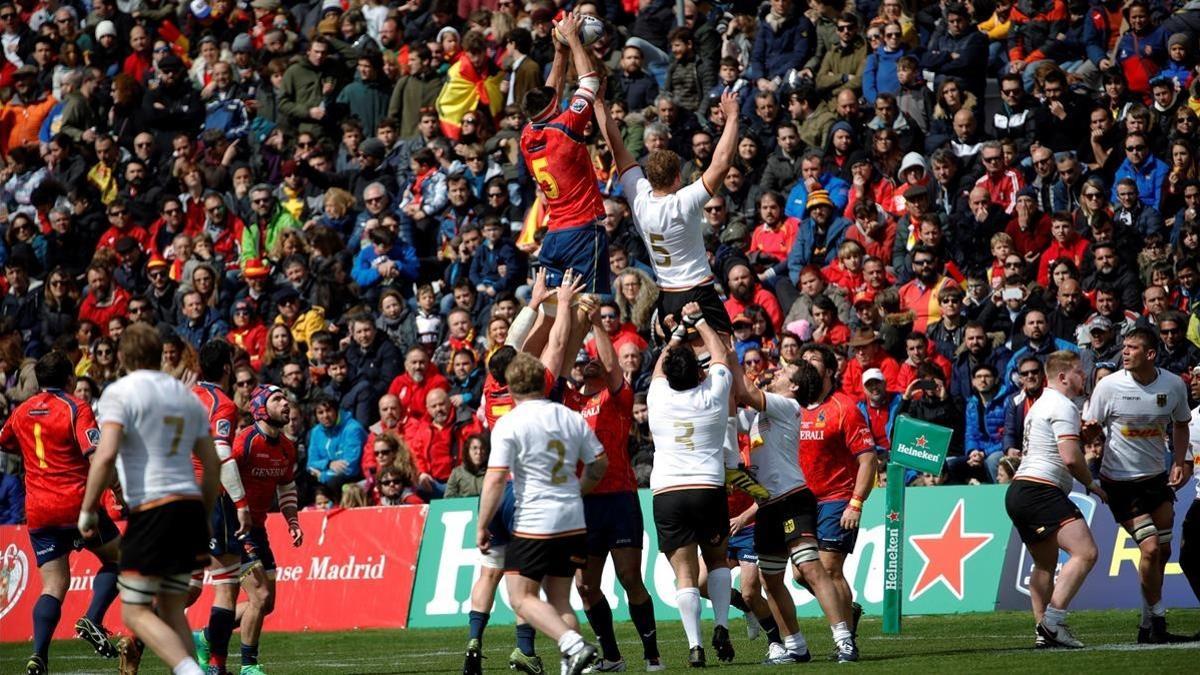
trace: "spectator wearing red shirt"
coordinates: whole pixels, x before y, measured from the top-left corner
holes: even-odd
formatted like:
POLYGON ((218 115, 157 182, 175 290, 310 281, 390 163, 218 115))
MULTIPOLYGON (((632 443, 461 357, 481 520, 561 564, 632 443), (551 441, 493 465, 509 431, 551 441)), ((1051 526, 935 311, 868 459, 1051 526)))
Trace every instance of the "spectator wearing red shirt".
POLYGON ((884 375, 888 391, 902 392, 896 385, 901 365, 884 351, 879 337, 875 330, 868 329, 855 329, 848 343, 854 357, 847 361, 843 374, 842 391, 856 400, 863 396, 862 379, 864 372, 870 369, 879 369, 884 375))
POLYGON ((944 374, 946 381, 950 381, 953 368, 951 362, 944 356, 937 351, 933 343, 921 332, 913 332, 908 335, 905 341, 906 351, 908 358, 901 364, 898 379, 896 386, 901 390, 906 389, 909 383, 916 379, 918 369, 923 363, 930 362, 938 366, 944 374))
POLYGON ((425 350, 420 347, 411 347, 406 355, 404 365, 405 371, 392 380, 387 393, 397 397, 400 402, 402 415, 416 419, 424 419, 426 415, 426 399, 429 392, 437 389, 448 390, 450 385, 448 381, 431 362, 425 350))
POLYGON ((111 271, 103 263, 96 262, 89 267, 87 273, 88 293, 82 302, 78 314, 79 319, 94 322, 106 336, 109 324, 112 318, 127 315, 129 296, 127 291, 113 283, 111 271))
POLYGON ((1050 216, 1039 211, 1036 201, 1036 192, 1028 187, 1021 190, 1017 197, 1013 216, 1004 230, 1013 240, 1013 245, 1017 253, 1028 262, 1032 262, 1051 244, 1052 238, 1051 234, 1052 224, 1050 216))
POLYGON ((832 284, 841 287, 852 297, 856 292, 865 289, 866 283, 863 268, 863 262, 865 255, 865 250, 859 242, 847 239, 839 245, 837 259, 822 269, 822 275, 832 284))
POLYGON ((845 344, 850 338, 850 331, 847 325, 840 321, 835 303, 827 296, 819 296, 813 300, 812 312, 814 321, 812 336, 813 341, 819 344, 834 346, 845 344))
POLYGON ((131 29, 129 35, 129 42, 131 51, 124 61, 122 67, 122 72, 133 78, 141 85, 145 85, 153 67, 152 52, 153 42, 150 38, 145 27, 135 24, 131 29))
POLYGON ((115 249, 117 241, 123 237, 128 236, 136 240, 143 251, 149 251, 153 249, 153 242, 149 232, 144 228, 134 223, 131 217, 127 203, 122 198, 117 198, 107 205, 107 214, 110 226, 100 237, 96 245, 96 249, 103 248, 115 249))
POLYGON ((740 261, 728 266, 726 287, 729 295, 724 304, 726 310, 731 318, 744 313, 749 306, 756 305, 762 308, 770 319, 775 331, 780 332, 783 320, 783 313, 778 300, 774 295, 760 284, 748 265, 740 261))
POLYGON ((846 229, 845 240, 858 242, 864 248, 866 256, 888 261, 892 258, 896 235, 896 222, 885 211, 870 202, 860 202, 855 204, 853 211, 854 219, 850 227, 846 229))
POLYGON ((378 400, 378 407, 380 419, 368 428, 368 436, 363 448, 362 459, 362 467, 363 475, 369 478, 378 472, 379 463, 376 457, 374 444, 379 437, 388 434, 398 437, 403 437, 405 420, 402 414, 400 400, 396 395, 386 394, 378 400))
POLYGON ((980 155, 985 172, 974 184, 988 191, 990 201, 1004 209, 1006 213, 1011 214, 1015 211, 1017 194, 1025 185, 1020 172, 1006 166, 1001 145, 998 141, 989 141, 982 144, 980 155))
POLYGON ((760 202, 760 216, 763 220, 752 233, 747 254, 752 256, 756 254, 772 258, 776 263, 786 261, 795 239, 800 223, 798 219, 784 216, 783 210, 784 206, 782 197, 775 193, 769 192, 762 195, 760 202))
POLYGON ((1081 237, 1075 229, 1071 214, 1060 211, 1051 218, 1051 232, 1052 240, 1040 257, 1037 276, 1038 283, 1044 287, 1048 287, 1050 280, 1050 272, 1059 260, 1069 260, 1074 263, 1077 269, 1082 268, 1082 264, 1089 246, 1089 242, 1081 237))
POLYGON ((938 295, 943 287, 957 282, 944 274, 942 261, 938 253, 930 247, 919 243, 913 250, 910 260, 915 277, 899 289, 901 309, 914 313, 913 331, 925 332, 929 325, 942 319, 938 295))
POLYGON ((415 420, 405 428, 405 439, 412 455, 417 474, 417 494, 426 500, 443 497, 446 483, 454 466, 458 464, 467 436, 483 430, 475 418, 464 424, 456 423, 456 414, 445 389, 431 389, 427 394, 424 402, 427 413, 424 419, 415 420))
MULTIPOLYGON (((627 322, 622 323, 620 319, 620 309, 614 301, 606 301, 600 305, 599 315, 601 325, 608 335, 616 351, 622 346, 627 343, 635 344, 640 351, 646 349, 647 343, 638 332, 637 327, 632 323, 627 322)), ((588 340, 585 346, 587 354, 592 358, 597 358, 597 351, 595 338, 588 340)))

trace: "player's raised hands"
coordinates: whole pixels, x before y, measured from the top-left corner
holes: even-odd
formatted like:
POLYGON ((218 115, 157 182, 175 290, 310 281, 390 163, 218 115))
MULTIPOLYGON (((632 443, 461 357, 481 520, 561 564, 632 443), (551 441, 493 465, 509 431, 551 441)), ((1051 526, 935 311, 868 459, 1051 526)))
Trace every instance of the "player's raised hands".
POLYGON ((530 305, 533 309, 541 305, 546 299, 550 297, 551 293, 546 284, 546 268, 540 267, 535 276, 533 285, 530 296, 530 305))
POLYGON ((554 28, 562 38, 572 47, 579 42, 579 20, 575 14, 564 14, 563 18, 554 23, 554 28))
POLYGON ((558 304, 562 307, 568 307, 575 295, 582 291, 585 285, 584 279, 576 274, 573 269, 567 269, 563 275, 561 283, 557 290, 558 304))
POLYGON ((724 114, 726 121, 738 119, 739 111, 738 95, 728 88, 721 94, 720 108, 724 114))

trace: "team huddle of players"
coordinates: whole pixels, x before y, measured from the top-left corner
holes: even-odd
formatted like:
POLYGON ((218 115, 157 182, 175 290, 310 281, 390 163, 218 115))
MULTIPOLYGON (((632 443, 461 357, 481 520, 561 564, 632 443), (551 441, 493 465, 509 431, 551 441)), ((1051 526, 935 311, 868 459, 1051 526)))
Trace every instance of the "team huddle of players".
MULTIPOLYGON (((656 454, 651 479, 655 533, 676 577, 676 600, 694 667, 707 663, 700 630, 701 596, 709 597, 716 618, 711 643, 720 662, 735 659, 727 622, 731 604, 746 613, 752 631, 769 635, 766 664, 810 661, 787 582, 788 572, 815 596, 831 626, 837 662, 857 661, 856 628, 861 611, 841 570, 856 541, 862 507, 876 480, 873 438, 851 399, 837 390, 835 354, 823 345, 807 345, 798 362, 757 383, 745 377, 729 349, 729 320, 717 294, 701 236, 701 207, 724 181, 738 136, 736 97, 726 94, 720 104, 728 122, 702 180, 682 188, 677 155, 653 152, 642 169, 627 150, 602 98, 603 84, 577 34, 577 20, 568 14, 556 25, 567 42, 558 47, 548 86, 529 92, 523 104, 531 121, 520 142, 549 210, 550 223, 531 300, 514 321, 506 345, 489 358, 483 408, 493 447, 480 501, 478 540, 484 568, 472 591, 465 674, 481 672, 482 638, 498 584, 504 579, 518 622, 512 669, 541 674, 543 666, 533 647, 535 630, 557 641, 563 673, 625 671, 600 577, 610 554, 628 598, 648 671, 663 671, 652 601, 641 580, 642 517, 626 443, 632 419, 632 396, 605 330, 595 329, 596 356, 584 366, 581 385, 563 380, 564 364, 599 320, 596 293, 607 293, 601 202, 581 138, 594 115, 620 169, 622 183, 662 287, 657 311, 663 347, 646 397, 656 454), (568 599, 574 579, 600 648, 585 643, 568 599), (580 85, 559 113, 569 53, 580 85), (741 592, 732 593, 731 565, 740 567, 741 592)), ((201 382, 190 389, 159 370, 162 344, 153 328, 136 324, 125 330, 117 352, 128 375, 104 390, 95 416, 87 404, 66 394, 73 370, 66 356, 54 351, 37 361, 39 392, 16 409, 0 433, 0 448, 25 456, 27 515, 44 591, 34 607, 35 639, 26 674, 48 673, 48 652, 69 580, 68 554, 85 546, 100 559, 91 606, 74 628, 104 657, 117 656, 102 620, 119 592, 124 622, 138 638, 119 645, 134 670, 144 643, 178 675, 224 674, 233 629, 240 627, 242 675, 264 673, 258 662, 258 634, 275 601, 274 558, 264 523, 276 499, 296 547, 303 539, 296 513, 295 446, 281 432, 291 408, 282 389, 260 385, 250 399, 253 424, 234 435, 237 414, 227 394, 234 350, 222 340, 207 343, 200 352, 201 382), (216 592, 207 627, 193 635, 184 616, 207 566, 216 592), (102 508, 102 500, 119 503, 129 516, 123 537, 102 508)), ((1083 393, 1084 376, 1076 354, 1058 351, 1046 362, 1047 391, 1027 412, 1023 461, 1007 494, 1007 510, 1036 563, 1030 583, 1038 647, 1081 647, 1066 625, 1066 609, 1096 559, 1096 547, 1078 509, 1067 496, 1074 478, 1106 502, 1140 547, 1144 609, 1138 642, 1169 642, 1162 597, 1163 570, 1170 553, 1174 493, 1188 478, 1189 411, 1182 380, 1153 366, 1157 335, 1137 328, 1124 338, 1123 369, 1097 384, 1084 423, 1073 400, 1083 393), (1092 478, 1080 450, 1081 442, 1103 431, 1108 442, 1098 481, 1092 478), (1171 437, 1172 466, 1164 472, 1165 437, 1171 437), (1055 580, 1059 548, 1071 554, 1055 580)))

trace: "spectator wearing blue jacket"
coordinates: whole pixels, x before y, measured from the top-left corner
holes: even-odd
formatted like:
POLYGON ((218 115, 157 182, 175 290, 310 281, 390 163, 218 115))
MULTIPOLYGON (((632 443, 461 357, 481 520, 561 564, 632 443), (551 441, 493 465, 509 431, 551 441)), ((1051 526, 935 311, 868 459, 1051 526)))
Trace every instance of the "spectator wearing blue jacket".
POLYGON ((505 231, 499 219, 494 216, 486 216, 482 222, 483 243, 475 250, 469 272, 469 277, 476 290, 489 299, 504 291, 515 291, 525 278, 525 267, 513 243, 505 237, 505 231))
POLYGON ((810 263, 823 267, 833 262, 837 256, 837 250, 851 224, 849 220, 835 213, 834 206, 827 193, 815 189, 809 197, 806 206, 810 216, 801 222, 787 260, 787 269, 793 284, 798 284, 801 271, 810 263))
POLYGON ((180 337, 197 349, 210 340, 222 337, 229 331, 228 323, 221 319, 217 309, 206 306, 200 293, 193 290, 182 295, 181 310, 182 319, 178 324, 175 330, 180 337))
POLYGON ((1162 64, 1167 58, 1167 36, 1161 28, 1157 27, 1151 17, 1151 12, 1146 0, 1133 0, 1126 5, 1125 12, 1128 30, 1119 37, 1115 47, 1114 56, 1115 66, 1124 72, 1131 92, 1141 95, 1149 94, 1149 81, 1158 70, 1158 64, 1162 64))
POLYGON ((354 261, 351 275, 361 291, 363 300, 373 307, 376 303, 384 288, 394 287, 406 297, 412 297, 412 283, 418 278, 419 262, 415 248, 397 237, 396 233, 381 224, 369 226, 367 234, 369 244, 360 249, 354 261))
POLYGON ((320 482, 332 490, 335 495, 340 495, 343 485, 356 481, 361 477, 362 449, 367 437, 367 430, 347 412, 339 410, 337 400, 323 393, 317 399, 314 406, 317 423, 309 432, 307 470, 320 482))
POLYGON ((897 61, 910 53, 902 42, 902 29, 898 23, 888 23, 883 28, 883 43, 868 55, 863 75, 863 97, 872 106, 880 92, 896 92, 901 89, 897 74, 897 61))
POLYGON ((1043 363, 1035 357, 1030 356, 1023 360, 1018 371, 1020 378, 1019 389, 1014 389, 1012 394, 1005 403, 1004 431, 1002 444, 1003 448, 1003 455, 1019 455, 1023 445, 1024 419, 1029 409, 1042 393, 1045 383, 1045 373, 1043 363))
POLYGON ((1151 154, 1147 137, 1139 132, 1127 134, 1124 144, 1125 159, 1115 172, 1110 198, 1110 202, 1114 203, 1118 202, 1118 186, 1123 179, 1130 178, 1136 184, 1139 197, 1142 203, 1157 211, 1163 197, 1163 187, 1171 169, 1167 164, 1151 154))
POLYGON ((765 82, 777 82, 785 77, 790 69, 798 67, 811 57, 816 47, 817 39, 816 29, 804 13, 795 9, 793 0, 779 0, 768 5, 762 13, 751 51, 750 62, 745 74, 746 78, 761 85, 765 82))
POLYGON ((23 523, 25 519, 24 512, 25 496, 24 485, 20 478, 12 474, 0 472, 0 525, 14 525, 23 523))
POLYGON ((925 53, 921 60, 922 69, 938 73, 936 84, 940 84, 942 78, 953 76, 962 80, 967 90, 975 95, 977 101, 984 101, 987 72, 988 54, 987 38, 975 26, 966 7, 957 3, 950 3, 944 8, 945 25, 931 36, 925 53))
POLYGON ((829 171, 822 172, 824 165, 823 156, 820 151, 810 149, 802 156, 800 177, 788 194, 785 209, 785 216, 803 219, 807 214, 807 205, 810 188, 810 181, 815 181, 814 189, 826 191, 835 209, 835 213, 842 213, 847 205, 850 185, 844 179, 829 171))
POLYGON ((1000 382, 997 370, 992 364, 984 363, 976 366, 971 376, 972 395, 967 399, 965 439, 968 463, 982 461, 992 482, 996 482, 996 468, 1005 453, 1004 442, 1006 404, 1014 389, 1000 382))

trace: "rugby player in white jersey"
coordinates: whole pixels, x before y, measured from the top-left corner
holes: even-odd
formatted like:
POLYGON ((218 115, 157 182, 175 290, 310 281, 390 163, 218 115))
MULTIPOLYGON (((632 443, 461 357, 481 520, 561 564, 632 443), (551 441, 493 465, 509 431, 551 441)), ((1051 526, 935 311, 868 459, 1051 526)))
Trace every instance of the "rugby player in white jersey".
POLYGON ((692 301, 699 304, 706 319, 716 331, 727 335, 732 332, 729 316, 715 288, 715 280, 703 241, 703 206, 720 188, 732 163, 738 139, 738 97, 728 91, 722 95, 720 107, 726 122, 710 163, 699 181, 682 187, 679 156, 671 150, 651 151, 644 171, 624 146, 619 129, 604 105, 597 101, 597 119, 621 176, 621 184, 639 231, 650 252, 655 274, 661 290, 658 300, 658 317, 679 316, 684 305, 692 301))
POLYGON ((694 668, 706 665, 700 634, 699 551, 709 571, 707 591, 713 607, 715 624, 712 641, 720 661, 733 661, 734 651, 728 635, 728 612, 731 594, 730 572, 725 562, 729 518, 725 486, 730 481, 759 499, 768 494, 740 469, 737 448, 726 443, 728 412, 735 380, 728 364, 729 353, 720 336, 706 320, 699 303, 690 302, 683 307, 683 324, 676 325, 672 316, 665 319, 672 332, 671 340, 657 361, 647 396, 650 429, 655 445, 655 459, 650 479, 659 548, 669 560, 676 578, 676 600, 689 645, 689 662, 694 668), (688 327, 696 328, 711 358, 706 378, 694 352, 684 341, 688 327))
POLYGON ((1066 624, 1067 608, 1095 563, 1098 553, 1090 530, 1080 510, 1068 496, 1076 479, 1104 502, 1108 499, 1099 481, 1093 478, 1082 452, 1080 412, 1073 400, 1083 395, 1086 379, 1078 353, 1062 350, 1050 354, 1044 365, 1047 381, 1043 394, 1025 415, 1021 463, 1006 493, 1006 509, 1035 563, 1029 581, 1037 648, 1081 648, 1085 646, 1072 633, 1066 624), (1055 579, 1060 548, 1070 555, 1055 579))
POLYGON ((1115 520, 1131 535, 1142 553, 1138 569, 1143 599, 1143 612, 1136 641, 1156 644, 1186 639, 1168 634, 1162 592, 1165 567, 1170 556, 1174 510, 1175 492, 1187 482, 1192 469, 1185 459, 1189 443, 1188 425, 1190 418, 1185 385, 1179 376, 1155 366, 1159 338, 1152 328, 1137 326, 1126 334, 1122 349, 1122 369, 1104 378, 1097 384, 1090 400, 1087 430, 1095 423, 1103 431, 1106 443, 1100 470, 1100 479, 1115 520), (1169 435, 1171 441, 1169 457, 1167 441, 1169 435))
POLYGON ((486 554, 492 544, 488 526, 500 506, 507 477, 511 472, 515 501, 511 539, 505 551, 506 582, 513 611, 558 644, 563 660, 562 672, 577 675, 600 658, 597 648, 583 641, 569 598, 575 572, 586 564, 587 546, 582 494, 591 490, 602 478, 609 462, 597 437, 579 414, 545 398, 546 374, 544 366, 530 354, 520 353, 515 356, 504 373, 516 407, 497 421, 492 433, 492 450, 480 500, 477 534, 477 546, 486 554), (581 480, 576 476, 576 465, 585 464, 581 480), (538 595, 544 590, 546 601, 538 595))
POLYGON ((804 361, 781 370, 766 390, 760 389, 747 379, 744 394, 738 402, 758 412, 750 433, 763 441, 752 450, 750 463, 754 477, 771 495, 759 506, 755 528, 755 548, 768 599, 784 633, 782 648, 772 643, 765 663, 777 665, 810 661, 811 656, 797 621, 794 602, 788 588, 786 574, 789 558, 809 590, 813 593, 835 632, 835 643, 840 635, 844 644, 838 643, 837 661, 846 662, 857 660, 857 648, 849 632, 843 633, 844 610, 835 585, 821 561, 817 541, 817 499, 807 485, 797 458, 799 439, 801 406, 796 396, 800 383, 800 371, 816 369, 804 361))
MULTIPOLYGON (((1182 525, 1179 564, 1192 589, 1194 595, 1200 600, 1200 471, 1194 471, 1193 476, 1197 482, 1195 497, 1186 514, 1182 525)), ((1200 405, 1191 411, 1190 432, 1190 444, 1189 453, 1194 469, 1200 466, 1200 405)), ((1189 385, 1193 399, 1200 399, 1200 367, 1194 367, 1189 385)), ((1200 633, 1196 633, 1193 639, 1200 639, 1200 633)))
POLYGON ((114 464, 130 514, 121 545, 119 585, 124 623, 171 668, 174 675, 200 675, 204 672, 194 659, 192 636, 184 613, 192 571, 208 563, 208 516, 219 491, 219 462, 210 433, 207 413, 186 385, 159 370, 163 345, 154 327, 137 323, 124 330, 117 353, 128 374, 105 389, 97 407, 101 436, 89 473, 78 526, 85 538, 92 535, 98 521, 97 508, 101 494, 110 484, 114 464), (193 454, 202 464, 202 484, 198 486, 192 462, 193 454))

